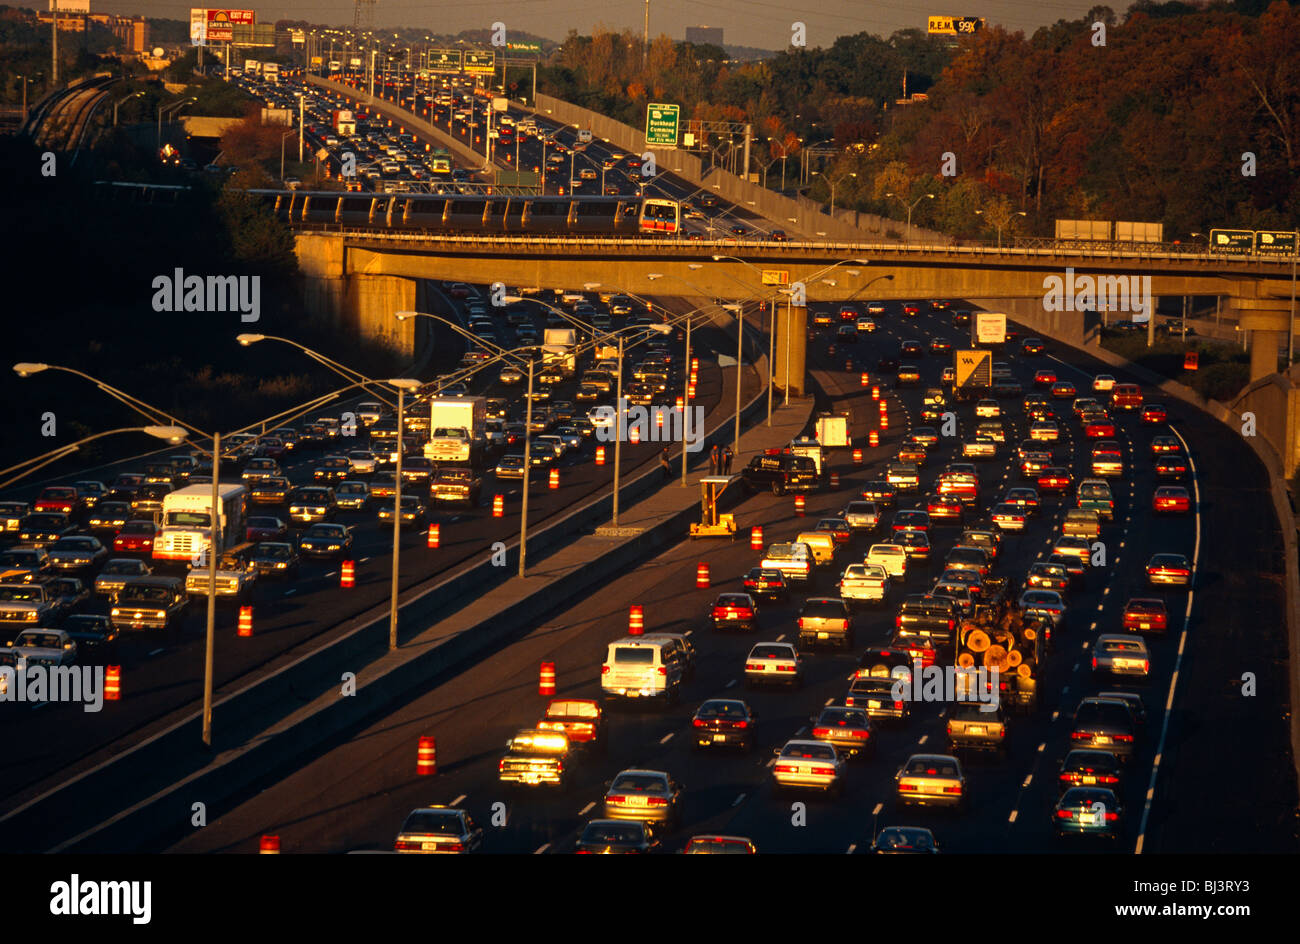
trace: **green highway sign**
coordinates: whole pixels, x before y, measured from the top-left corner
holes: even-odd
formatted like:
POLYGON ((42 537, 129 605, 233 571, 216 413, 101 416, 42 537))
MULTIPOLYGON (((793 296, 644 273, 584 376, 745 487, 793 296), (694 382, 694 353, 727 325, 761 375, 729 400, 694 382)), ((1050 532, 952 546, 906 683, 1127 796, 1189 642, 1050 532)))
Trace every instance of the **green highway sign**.
POLYGON ((468 73, 481 74, 492 74, 495 70, 495 52, 481 52, 466 50, 463 57, 463 70, 468 73))
POLYGON ((1296 255, 1297 232, 1256 231, 1255 236, 1254 251, 1259 254, 1276 255, 1296 255))
POLYGON ((540 187, 540 172, 496 170, 495 175, 495 184, 499 186, 530 187, 540 187))
POLYGON ((668 104, 650 103, 647 107, 646 136, 647 147, 676 148, 678 143, 680 109, 678 105, 668 104))
POLYGON ((1255 232, 1251 230, 1216 230, 1210 230, 1209 250, 1213 252, 1220 252, 1234 254, 1249 254, 1254 250, 1255 238, 1255 232))
POLYGON ((506 46, 507 50, 511 52, 520 52, 538 54, 542 51, 539 43, 525 42, 509 42, 506 46))
POLYGON ((428 55, 428 69, 435 72, 459 72, 461 68, 462 54, 460 50, 431 50, 428 55))

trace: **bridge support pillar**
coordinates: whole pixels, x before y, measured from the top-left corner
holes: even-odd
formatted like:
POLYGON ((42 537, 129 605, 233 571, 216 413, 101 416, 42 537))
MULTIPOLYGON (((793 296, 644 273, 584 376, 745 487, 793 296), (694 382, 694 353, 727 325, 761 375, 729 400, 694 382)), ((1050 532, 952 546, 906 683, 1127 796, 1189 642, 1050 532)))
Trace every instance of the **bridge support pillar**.
POLYGON ((1239 323, 1242 330, 1249 332, 1250 354, 1250 380, 1255 381, 1278 371, 1278 350, 1286 348, 1290 314, 1290 299, 1259 297, 1238 300, 1237 304, 1239 323))
POLYGON ((807 334, 807 308, 787 305, 778 305, 775 314, 775 352, 770 374, 776 389, 784 393, 788 387, 791 396, 803 397, 805 389, 807 334))

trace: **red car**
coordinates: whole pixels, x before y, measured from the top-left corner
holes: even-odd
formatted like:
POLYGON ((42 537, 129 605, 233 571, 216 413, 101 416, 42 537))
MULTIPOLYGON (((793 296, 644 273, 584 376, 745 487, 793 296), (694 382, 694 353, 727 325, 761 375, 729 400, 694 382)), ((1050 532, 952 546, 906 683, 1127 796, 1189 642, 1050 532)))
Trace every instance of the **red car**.
POLYGON ((1161 513, 1186 513, 1190 511, 1190 496, 1186 489, 1180 486, 1160 486, 1154 491, 1152 507, 1154 512, 1161 513))
POLYGON ((919 314, 920 309, 918 304, 914 302, 905 302, 902 307, 904 315, 911 316, 915 316, 919 314))
POLYGON ((1156 598, 1133 598, 1126 605, 1123 612, 1123 629, 1130 632, 1155 632, 1163 634, 1167 631, 1167 612, 1163 600, 1156 598))
POLYGON ((544 716, 536 725, 537 729, 563 731, 571 744, 593 745, 602 749, 605 745, 605 729, 602 709, 597 701, 588 699, 556 698, 549 702, 544 716))
POLYGON ((891 531, 896 532, 907 530, 913 530, 927 533, 931 523, 929 512, 913 509, 896 511, 893 517, 891 531))
POLYGON ((748 593, 723 593, 718 595, 710 610, 710 619, 714 630, 721 630, 735 627, 745 630, 752 630, 756 628, 757 605, 748 593))
POLYGON ((1153 403, 1148 403, 1142 407, 1140 415, 1140 420, 1143 425, 1158 425, 1167 423, 1168 417, 1167 410, 1163 404, 1153 403))
POLYGON ((1035 372, 1034 381, 1035 385, 1041 387, 1050 387, 1057 382, 1057 377, 1054 369, 1041 369, 1035 372))
POLYGON ((889 644, 890 649, 900 650, 908 655, 909 660, 915 661, 919 660, 924 668, 934 665, 938 656, 936 644, 932 637, 916 635, 900 631, 895 633, 889 644))
POLYGON ((123 528, 114 538, 112 547, 114 552, 151 553, 158 528, 152 521, 137 519, 127 522, 123 528))
POLYGON ((1088 422, 1084 428, 1085 437, 1091 439, 1101 439, 1114 438, 1116 435, 1116 429, 1112 420, 1108 419, 1096 419, 1088 422))
POLYGON ((846 323, 855 322, 859 314, 856 309, 850 306, 844 306, 839 311, 839 317, 840 321, 846 323))
POLYGON ((79 501, 76 488, 69 486, 53 486, 43 489, 34 504, 34 512, 59 513, 70 516, 78 506, 79 501))
POLYGON ((1063 467, 1052 467, 1042 471, 1037 480, 1037 485, 1040 490, 1047 491, 1063 492, 1072 486, 1072 474, 1063 467))
POLYGON ((962 503, 956 495, 949 493, 928 496, 926 511, 932 519, 961 520, 963 513, 962 503))

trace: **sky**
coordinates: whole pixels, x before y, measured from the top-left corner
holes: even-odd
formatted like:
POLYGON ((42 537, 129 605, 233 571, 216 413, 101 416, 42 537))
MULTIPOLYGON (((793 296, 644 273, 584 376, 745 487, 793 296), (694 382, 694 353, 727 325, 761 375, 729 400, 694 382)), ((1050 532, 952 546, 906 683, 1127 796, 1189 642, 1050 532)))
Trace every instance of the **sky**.
MULTIPOLYGON (((925 29, 928 15, 983 16, 989 23, 1028 33, 1058 20, 1079 18, 1093 6, 1092 0, 987 0, 983 2, 940 0, 925 5, 906 0, 696 0, 650 0, 650 35, 666 34, 676 40, 684 40, 686 26, 722 27, 726 44, 781 50, 789 46, 793 22, 805 23, 809 47, 829 46, 837 36, 865 31, 884 36, 908 27, 925 29)), ((450 34, 503 22, 508 34, 512 28, 561 41, 570 29, 589 35, 594 27, 643 29, 645 6, 643 0, 458 0, 446 3, 418 2, 414 0, 375 0, 374 19, 375 27, 404 26, 450 34)), ((352 25, 356 5, 348 0, 275 0, 250 4, 260 23, 286 18, 305 19, 320 25, 352 25)), ((191 3, 185 0, 91 0, 92 11, 188 20, 191 3)), ((1128 2, 1111 2, 1118 12, 1127 8, 1128 2)))

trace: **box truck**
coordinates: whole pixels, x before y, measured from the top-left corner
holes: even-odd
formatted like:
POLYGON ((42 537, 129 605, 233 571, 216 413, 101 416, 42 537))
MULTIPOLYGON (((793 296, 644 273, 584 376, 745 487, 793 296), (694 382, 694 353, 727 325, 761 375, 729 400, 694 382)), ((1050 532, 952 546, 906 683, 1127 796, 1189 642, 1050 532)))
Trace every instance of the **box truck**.
MULTIPOLYGON (((212 484, 196 484, 168 493, 163 500, 161 528, 153 541, 152 558, 161 561, 183 561, 189 563, 205 559, 210 547, 212 484)), ((238 483, 220 483, 218 487, 218 523, 221 548, 229 548, 244 542, 247 488, 238 483)))
POLYGON ((457 397, 453 398, 436 398, 430 401, 430 437, 423 450, 425 458, 437 463, 455 465, 466 465, 476 468, 481 466, 486 439, 486 399, 482 397, 457 397))

